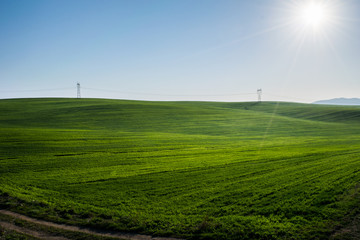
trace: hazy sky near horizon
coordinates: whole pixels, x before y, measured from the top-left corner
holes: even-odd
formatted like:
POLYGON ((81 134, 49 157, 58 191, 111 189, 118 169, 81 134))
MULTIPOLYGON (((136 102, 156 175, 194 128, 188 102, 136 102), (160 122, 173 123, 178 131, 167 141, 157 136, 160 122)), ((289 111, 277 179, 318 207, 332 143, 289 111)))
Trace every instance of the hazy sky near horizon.
POLYGON ((360 97, 360 0, 314 0, 328 3, 331 8, 331 19, 316 31, 299 26, 293 22, 299 5, 309 0, 125 0, 0 0, 0 98, 45 97, 76 97, 76 83, 80 81, 82 97, 152 100, 252 101, 257 99, 256 90, 260 87, 263 91, 263 100, 272 100, 306 102, 339 97, 360 97))

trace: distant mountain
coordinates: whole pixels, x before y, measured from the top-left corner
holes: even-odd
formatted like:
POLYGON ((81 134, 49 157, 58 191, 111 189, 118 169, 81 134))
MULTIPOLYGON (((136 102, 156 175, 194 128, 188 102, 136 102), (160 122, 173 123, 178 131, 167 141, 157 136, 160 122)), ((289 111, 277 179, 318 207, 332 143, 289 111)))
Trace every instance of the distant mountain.
POLYGON ((334 98, 336 99, 322 100, 314 102, 314 104, 321 104, 338 105, 360 105, 360 98, 334 98))

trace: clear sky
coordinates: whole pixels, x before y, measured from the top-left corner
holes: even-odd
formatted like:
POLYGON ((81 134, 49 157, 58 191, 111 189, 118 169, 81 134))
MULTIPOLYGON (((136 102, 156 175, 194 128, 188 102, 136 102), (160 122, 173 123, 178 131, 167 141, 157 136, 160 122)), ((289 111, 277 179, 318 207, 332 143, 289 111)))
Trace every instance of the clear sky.
MULTIPOLYGON (((76 97, 76 83, 80 81, 82 97, 154 100, 248 101, 257 99, 256 90, 261 87, 264 100, 307 102, 338 97, 360 97, 360 0, 354 0, 76 0, 0 0, 0 98, 37 97, 76 97), (299 16, 305 2, 314 1, 325 6, 325 21, 317 26, 300 23, 299 16)), ((315 13, 317 19, 320 13, 315 13)))

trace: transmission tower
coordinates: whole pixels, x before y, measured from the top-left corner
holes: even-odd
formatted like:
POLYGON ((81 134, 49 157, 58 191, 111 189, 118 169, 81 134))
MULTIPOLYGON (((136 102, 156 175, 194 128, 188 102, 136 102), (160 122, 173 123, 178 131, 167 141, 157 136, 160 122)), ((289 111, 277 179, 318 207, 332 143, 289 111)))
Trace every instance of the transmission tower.
POLYGON ((257 89, 258 101, 259 102, 261 102, 262 89, 257 89))
POLYGON ((80 88, 80 84, 78 81, 77 83, 77 98, 81 98, 80 88))

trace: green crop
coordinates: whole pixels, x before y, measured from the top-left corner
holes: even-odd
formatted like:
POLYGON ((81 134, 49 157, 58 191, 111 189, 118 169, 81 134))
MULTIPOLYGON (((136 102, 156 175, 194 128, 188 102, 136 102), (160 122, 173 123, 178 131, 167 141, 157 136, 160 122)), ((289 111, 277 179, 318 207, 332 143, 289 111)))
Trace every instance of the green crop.
POLYGON ((235 103, 201 102, 154 102, 98 99, 9 99, 0 101, 0 190, 3 196, 1 206, 33 216, 59 222, 125 231, 132 231, 156 235, 203 239, 328 239, 333 230, 356 204, 357 194, 356 188, 360 178, 360 107, 326 106, 306 104, 263 102, 235 103))

